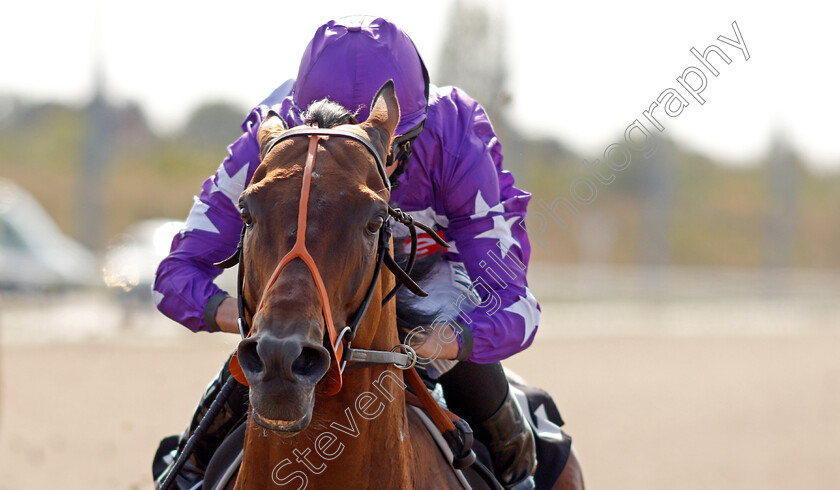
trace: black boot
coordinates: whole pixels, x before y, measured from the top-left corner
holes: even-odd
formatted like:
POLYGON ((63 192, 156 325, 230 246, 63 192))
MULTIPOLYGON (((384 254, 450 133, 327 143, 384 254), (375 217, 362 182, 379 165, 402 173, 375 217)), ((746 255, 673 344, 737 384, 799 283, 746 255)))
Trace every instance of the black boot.
MULTIPOLYGON (((237 383, 234 389, 204 435, 197 443, 194 450, 177 476, 174 487, 179 490, 189 490, 200 487, 207 465, 218 447, 229 433, 243 421, 247 412, 248 404, 248 387, 237 383)), ((156 479, 155 484, 156 489, 161 484, 168 474, 177 456, 181 452, 209 409, 222 387, 230 376, 227 361, 221 372, 210 384, 199 402, 188 429, 178 438, 177 451, 170 451, 169 455, 155 458, 165 461, 167 466, 163 472, 154 475, 156 479)))
POLYGON ((486 443, 490 452, 496 475, 505 488, 523 490, 535 488, 533 477, 537 464, 536 449, 534 436, 529 424, 525 419, 525 415, 509 391, 504 401, 492 416, 480 424, 476 431, 476 437, 486 443))
POLYGON ((500 363, 482 364, 462 361, 438 379, 442 385, 448 408, 466 420, 474 430, 474 436, 488 447, 497 479, 508 489, 522 490, 535 488, 532 476, 536 468, 536 449, 534 436, 518 405, 510 394, 508 382, 500 363))

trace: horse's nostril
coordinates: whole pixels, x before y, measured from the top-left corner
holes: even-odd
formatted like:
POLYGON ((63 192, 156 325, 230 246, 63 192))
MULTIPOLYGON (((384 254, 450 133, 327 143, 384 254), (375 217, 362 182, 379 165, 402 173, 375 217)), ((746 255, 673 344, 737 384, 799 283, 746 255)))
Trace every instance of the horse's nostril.
POLYGON ((314 348, 308 347, 304 347, 299 355, 292 364, 292 370, 295 375, 303 377, 315 374, 321 375, 323 370, 325 370, 328 366, 329 359, 324 356, 322 352, 314 348))
POLYGON ((323 346, 313 343, 294 335, 284 338, 280 338, 272 334, 262 332, 252 337, 241 341, 237 351, 240 365, 251 382, 270 382, 278 377, 294 383, 317 383, 329 367, 330 355, 323 346))
POLYGON ((252 339, 246 339, 240 343, 237 354, 240 365, 244 372, 255 375, 262 373, 264 371, 265 367, 257 351, 257 342, 252 339))

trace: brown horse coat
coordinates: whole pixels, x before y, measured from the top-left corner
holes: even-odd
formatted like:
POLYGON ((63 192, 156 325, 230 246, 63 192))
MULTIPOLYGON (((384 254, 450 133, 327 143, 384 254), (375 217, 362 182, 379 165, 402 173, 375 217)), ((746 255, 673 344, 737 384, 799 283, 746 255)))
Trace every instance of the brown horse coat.
MULTIPOLYGON (((301 223, 305 228, 306 247, 319 270, 334 324, 343 325, 358 306, 367 287, 373 280, 372 266, 376 251, 367 233, 376 228, 390 198, 368 152, 355 141, 337 137, 323 138, 319 143, 304 222, 297 221, 305 149, 304 138, 295 137, 282 142, 265 156, 242 200, 243 218, 249 226, 243 259, 246 275, 244 297, 247 305, 263 304, 259 311, 247 310, 253 331, 238 349, 239 361, 251 387, 252 406, 246 434, 243 459, 235 489, 276 488, 459 488, 458 480, 422 424, 406 411, 401 370, 389 365, 346 372, 340 393, 326 397, 319 383, 331 362, 323 344, 325 333, 324 308, 311 271, 299 260, 293 259, 269 287, 265 287, 277 262, 293 247, 301 223)), ((388 351, 399 343, 393 302, 381 308, 381 298, 394 286, 393 274, 384 269, 352 347, 388 351)), ((370 118, 363 124, 340 126, 368 138, 384 160, 400 115, 392 84, 386 84, 373 100, 370 118)), ((278 118, 268 118, 259 131, 262 146, 286 130, 278 118)))

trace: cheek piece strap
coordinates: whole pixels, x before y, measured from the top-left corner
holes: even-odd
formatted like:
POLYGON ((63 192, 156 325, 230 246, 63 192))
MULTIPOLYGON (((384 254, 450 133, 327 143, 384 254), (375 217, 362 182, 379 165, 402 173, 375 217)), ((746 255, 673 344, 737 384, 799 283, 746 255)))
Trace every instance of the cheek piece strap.
MULTIPOLYGON (((299 203, 297 236, 294 246, 278 263, 265 286, 254 316, 264 307, 268 297, 268 291, 277 280, 284 267, 294 259, 301 259, 308 267, 316 285, 326 326, 325 339, 331 359, 329 369, 323 381, 323 394, 334 395, 340 391, 342 384, 342 374, 348 362, 353 363, 351 369, 377 364, 393 364, 402 369, 408 369, 416 363, 417 355, 410 346, 400 344, 390 351, 375 351, 349 348, 358 328, 371 301, 383 263, 395 274, 398 283, 382 300, 383 305, 394 296, 398 287, 403 284, 416 295, 426 296, 425 292, 409 277, 416 252, 416 227, 420 227, 443 246, 448 246, 430 228, 413 220, 410 215, 389 207, 389 216, 409 228, 412 238, 411 256, 406 271, 397 265, 390 253, 390 221, 386 220, 379 232, 377 255, 373 277, 363 300, 349 324, 343 327, 339 333, 335 326, 325 285, 316 263, 306 247, 307 210, 311 186, 311 179, 319 143, 324 136, 336 136, 347 137, 361 143, 375 158, 380 175, 386 188, 390 187, 382 160, 369 141, 354 133, 340 130, 302 127, 287 131, 271 143, 266 150, 266 154, 280 141, 293 136, 307 135, 309 142, 299 203)), ((215 265, 221 268, 227 268, 239 263, 238 284, 239 330, 244 339, 252 333, 246 317, 247 310, 244 299, 244 270, 242 258, 246 230, 244 226, 237 251, 233 256, 215 265)), ((229 366, 233 375, 240 383, 248 385, 235 353, 229 366)))

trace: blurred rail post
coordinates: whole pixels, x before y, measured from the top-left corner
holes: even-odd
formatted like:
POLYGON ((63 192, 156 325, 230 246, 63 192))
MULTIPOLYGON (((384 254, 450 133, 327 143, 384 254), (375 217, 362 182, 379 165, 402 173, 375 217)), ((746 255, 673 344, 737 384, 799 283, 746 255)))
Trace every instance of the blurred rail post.
POLYGON ((448 22, 436 77, 439 84, 452 84, 465 89, 475 100, 479 102, 494 122, 501 121, 510 96, 507 90, 509 75, 508 59, 506 50, 507 36, 507 28, 501 7, 472 2, 457 0, 451 4, 448 16, 448 22))
POLYGON ((763 261, 765 269, 765 293, 773 296, 786 294, 788 286, 788 272, 792 264, 797 216, 797 175, 795 162, 789 145, 780 133, 774 137, 768 161, 767 177, 768 211, 766 219, 763 249, 763 261))
POLYGON ((91 249, 98 249, 101 245, 103 225, 103 186, 105 169, 111 162, 114 145, 114 139, 117 135, 115 115, 105 96, 105 46, 102 27, 102 0, 96 0, 94 4, 94 25, 91 39, 94 62, 92 73, 93 95, 85 110, 85 139, 80 180, 78 184, 77 236, 84 245, 91 249))
POLYGON ((104 75, 101 63, 98 63, 94 75, 95 83, 93 96, 85 111, 86 133, 80 181, 78 185, 78 236, 81 242, 91 249, 97 249, 101 244, 103 224, 103 198, 104 172, 110 162, 116 134, 113 113, 104 93, 104 75))
POLYGON ((648 159, 641 162, 644 167, 642 184, 643 194, 643 209, 640 245, 640 260, 644 268, 646 296, 659 298, 666 290, 664 268, 670 261, 670 248, 669 231, 673 208, 674 153, 672 140, 658 137, 654 144, 657 149, 648 159))

